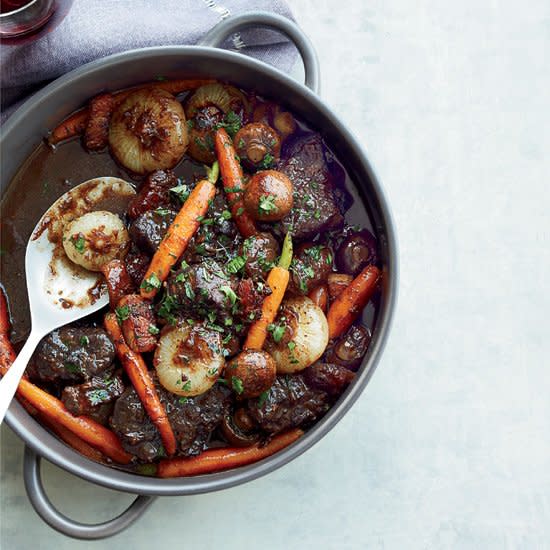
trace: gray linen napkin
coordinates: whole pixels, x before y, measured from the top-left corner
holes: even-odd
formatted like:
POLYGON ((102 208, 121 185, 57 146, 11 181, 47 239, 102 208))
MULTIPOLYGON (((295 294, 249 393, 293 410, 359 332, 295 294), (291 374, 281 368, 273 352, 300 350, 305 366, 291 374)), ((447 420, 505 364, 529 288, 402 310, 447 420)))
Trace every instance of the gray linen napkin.
MULTIPOLYGON (((285 0, 75 0, 70 12, 56 29, 29 44, 9 46, 4 45, 0 48, 2 115, 2 121, 27 97, 48 82, 85 63, 111 54, 136 48, 160 45, 182 45, 195 44, 207 31, 221 20, 233 14, 254 10, 271 11, 292 19, 292 14, 285 0)), ((286 72, 292 68, 296 55, 295 49, 283 36, 272 31, 251 29, 234 36, 225 43, 226 47, 267 62, 286 72)))

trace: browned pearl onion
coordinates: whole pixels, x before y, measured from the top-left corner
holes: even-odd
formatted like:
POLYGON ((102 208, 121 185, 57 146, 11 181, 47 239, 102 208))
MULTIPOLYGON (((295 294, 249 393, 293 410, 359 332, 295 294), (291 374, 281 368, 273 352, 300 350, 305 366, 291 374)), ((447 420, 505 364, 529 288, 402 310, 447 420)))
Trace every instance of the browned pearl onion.
POLYGON ((278 221, 285 217, 290 211, 293 205, 293 186, 289 178, 281 172, 273 170, 265 170, 256 173, 250 180, 246 188, 244 196, 244 205, 247 211, 252 218, 258 221, 278 221))
POLYGON ((111 153, 122 166, 136 174, 145 174, 161 169, 173 168, 179 162, 185 153, 188 145, 188 135, 185 114, 180 103, 169 93, 157 88, 138 90, 130 95, 113 111, 109 131, 109 142, 111 153))
POLYGON ((225 377, 228 383, 240 397, 247 398, 257 397, 270 388, 275 380, 276 374, 276 365, 272 357, 266 351, 250 350, 245 350, 227 364, 225 368, 225 377))

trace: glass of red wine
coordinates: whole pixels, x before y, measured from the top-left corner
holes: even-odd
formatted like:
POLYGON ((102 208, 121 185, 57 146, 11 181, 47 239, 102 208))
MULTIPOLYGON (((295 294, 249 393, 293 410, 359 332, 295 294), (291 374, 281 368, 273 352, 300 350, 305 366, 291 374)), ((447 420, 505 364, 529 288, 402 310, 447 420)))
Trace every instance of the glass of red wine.
POLYGON ((20 44, 34 40, 49 32, 58 25, 68 12, 74 0, 0 0, 0 39, 3 44, 20 44))

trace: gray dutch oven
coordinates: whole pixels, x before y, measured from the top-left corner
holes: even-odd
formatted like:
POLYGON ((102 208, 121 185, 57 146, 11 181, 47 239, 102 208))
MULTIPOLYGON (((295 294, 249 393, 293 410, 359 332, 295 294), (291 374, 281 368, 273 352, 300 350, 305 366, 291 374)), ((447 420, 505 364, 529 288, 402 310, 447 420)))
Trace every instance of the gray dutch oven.
POLYGON ((318 60, 310 42, 297 26, 285 18, 272 14, 254 12, 226 19, 206 35, 199 46, 156 47, 126 52, 95 61, 71 72, 45 87, 22 106, 4 125, 0 145, 2 156, 1 190, 6 187, 20 166, 46 133, 67 115, 106 87, 114 90, 152 79, 159 74, 172 78, 181 78, 185 75, 226 80, 282 102, 313 128, 319 130, 349 172, 370 215, 379 241, 384 276, 380 308, 371 344, 355 381, 326 416, 295 443, 261 462, 230 471, 187 478, 159 479, 135 475, 96 463, 79 454, 51 434, 14 401, 6 418, 7 423, 25 441, 24 476, 26 491, 35 510, 51 527, 69 536, 84 539, 97 539, 111 536, 128 527, 144 513, 157 496, 190 495, 225 489, 255 479, 282 466, 303 453, 323 437, 344 415, 360 395, 373 373, 386 341, 397 296, 398 274, 397 243, 390 211, 379 182, 360 144, 317 95, 319 83, 318 60), (116 518, 100 524, 85 524, 74 521, 57 511, 46 495, 41 481, 40 462, 42 457, 85 480, 113 489, 138 495, 129 508, 116 518), (215 48, 234 33, 251 26, 277 29, 293 41, 301 54, 305 69, 305 86, 266 64, 240 54, 215 48))

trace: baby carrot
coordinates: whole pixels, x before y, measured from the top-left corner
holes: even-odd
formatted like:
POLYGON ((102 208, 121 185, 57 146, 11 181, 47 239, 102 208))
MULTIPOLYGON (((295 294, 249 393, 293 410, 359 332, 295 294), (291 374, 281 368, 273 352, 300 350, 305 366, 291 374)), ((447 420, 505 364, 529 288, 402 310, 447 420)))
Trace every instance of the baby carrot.
POLYGON ((235 222, 242 236, 246 238, 257 233, 257 229, 253 220, 244 209, 242 197, 244 191, 243 172, 231 139, 224 128, 221 128, 216 131, 214 140, 216 153, 220 167, 224 189, 231 209, 232 218, 235 222))
POLYGON ((301 437, 304 432, 299 429, 294 429, 276 436, 265 446, 255 445, 243 448, 223 448, 207 450, 194 458, 175 458, 162 460, 159 464, 157 472, 158 477, 165 478, 201 475, 239 467, 259 461, 270 456, 286 447, 301 437))
POLYGON ((264 299, 262 306, 261 317, 250 326, 243 349, 250 349, 261 350, 265 342, 268 325, 274 322, 280 305, 282 301, 288 285, 289 279, 289 269, 292 258, 292 242, 290 233, 286 234, 281 255, 278 265, 272 268, 267 278, 267 283, 271 290, 271 294, 264 299))
POLYGON ((335 298, 330 307, 327 314, 327 318, 330 338, 336 338, 346 331, 360 314, 372 296, 377 287, 381 274, 379 269, 375 265, 371 265, 364 268, 362 272, 335 298))
POLYGON ((215 184, 219 171, 217 162, 215 162, 210 171, 207 180, 200 181, 192 191, 173 221, 154 255, 140 286, 140 293, 142 297, 149 299, 153 298, 169 275, 171 269, 185 250, 190 240, 196 232, 200 223, 200 219, 207 211, 211 200, 216 192, 215 184))
POLYGON ((161 402, 151 376, 141 355, 131 350, 125 340, 115 314, 107 313, 104 319, 104 326, 115 346, 116 353, 124 368, 142 403, 145 410, 159 431, 167 455, 173 455, 176 450, 177 443, 164 406, 161 402))

